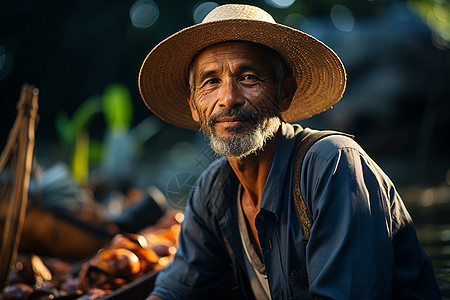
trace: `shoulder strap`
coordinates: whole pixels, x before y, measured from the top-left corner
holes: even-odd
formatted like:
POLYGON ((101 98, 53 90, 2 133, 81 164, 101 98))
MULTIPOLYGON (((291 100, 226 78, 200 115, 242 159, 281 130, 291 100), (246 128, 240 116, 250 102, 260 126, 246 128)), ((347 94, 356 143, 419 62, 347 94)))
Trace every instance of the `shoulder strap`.
POLYGON ((311 213, 303 199, 300 187, 300 175, 303 161, 306 153, 314 143, 321 139, 331 135, 345 135, 353 138, 353 136, 336 131, 327 130, 321 131, 305 128, 296 138, 294 165, 293 175, 292 178, 293 182, 292 185, 296 211, 302 234, 305 246, 309 239, 311 227, 313 221, 311 213))

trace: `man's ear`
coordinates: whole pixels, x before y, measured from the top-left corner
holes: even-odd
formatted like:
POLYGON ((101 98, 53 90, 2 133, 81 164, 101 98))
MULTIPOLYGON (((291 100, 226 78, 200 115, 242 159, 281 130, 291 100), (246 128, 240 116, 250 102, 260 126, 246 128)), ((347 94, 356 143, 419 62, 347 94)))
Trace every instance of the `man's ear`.
POLYGON ((194 102, 193 93, 191 89, 189 89, 189 93, 187 99, 191 112, 192 117, 195 122, 199 123, 200 121, 199 115, 197 109, 194 107, 193 100, 194 102))
POLYGON ((294 76, 290 74, 283 78, 283 80, 281 83, 280 93, 279 98, 279 111, 282 112, 286 111, 290 106, 292 102, 294 96, 297 89, 297 84, 294 76))

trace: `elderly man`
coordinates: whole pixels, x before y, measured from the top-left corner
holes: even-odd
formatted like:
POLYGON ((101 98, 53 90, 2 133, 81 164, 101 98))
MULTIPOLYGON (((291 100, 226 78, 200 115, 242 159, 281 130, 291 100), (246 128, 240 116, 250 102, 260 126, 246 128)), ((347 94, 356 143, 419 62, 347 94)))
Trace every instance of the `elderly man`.
POLYGON ((431 264, 419 243, 409 214, 390 180, 351 137, 341 134, 324 134, 310 146, 305 144, 312 131, 287 123, 303 119, 325 110, 340 99, 345 89, 346 77, 343 65, 334 52, 318 40, 298 30, 278 24, 264 10, 248 5, 222 5, 213 10, 202 23, 185 29, 169 37, 154 48, 143 63, 139 80, 142 97, 152 112, 169 123, 189 129, 201 129, 208 138, 214 151, 223 158, 217 160, 201 175, 190 194, 180 235, 180 245, 172 263, 160 273, 150 299, 406 299, 439 299, 439 293, 431 264))

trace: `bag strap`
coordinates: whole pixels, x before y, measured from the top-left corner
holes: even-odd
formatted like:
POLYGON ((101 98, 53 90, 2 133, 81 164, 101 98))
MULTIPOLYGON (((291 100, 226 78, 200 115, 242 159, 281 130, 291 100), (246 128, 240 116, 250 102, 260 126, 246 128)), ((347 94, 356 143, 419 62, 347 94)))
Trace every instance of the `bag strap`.
POLYGON ((331 135, 343 135, 354 138, 354 136, 345 133, 329 130, 318 131, 320 130, 312 130, 306 127, 296 138, 294 165, 292 180, 293 180, 292 185, 296 211, 304 243, 306 245, 309 239, 311 229, 313 221, 312 215, 305 202, 302 195, 300 185, 300 175, 303 162, 305 155, 312 145, 321 139, 331 135))

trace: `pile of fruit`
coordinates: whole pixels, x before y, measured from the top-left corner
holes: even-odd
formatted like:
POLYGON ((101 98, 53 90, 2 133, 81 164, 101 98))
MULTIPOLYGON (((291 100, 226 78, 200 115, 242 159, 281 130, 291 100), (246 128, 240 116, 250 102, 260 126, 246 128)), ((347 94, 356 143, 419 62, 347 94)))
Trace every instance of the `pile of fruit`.
POLYGON ((113 292, 118 289, 123 287, 146 274, 162 269, 171 261, 177 249, 180 224, 184 216, 182 212, 170 212, 154 225, 145 229, 137 234, 117 234, 105 248, 100 249, 98 253, 85 262, 77 263, 70 263, 54 258, 42 258, 35 255, 20 255, 9 275, 8 284, 0 295, 0 300, 23 299, 98 299, 113 292))

